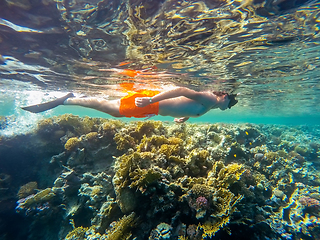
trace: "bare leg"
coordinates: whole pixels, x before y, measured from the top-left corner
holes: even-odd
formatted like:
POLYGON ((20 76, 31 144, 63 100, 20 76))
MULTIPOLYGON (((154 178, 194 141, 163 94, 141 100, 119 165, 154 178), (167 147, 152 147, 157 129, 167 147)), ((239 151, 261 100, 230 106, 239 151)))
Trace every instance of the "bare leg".
POLYGON ((114 117, 125 117, 119 113, 120 101, 121 100, 107 100, 99 98, 93 98, 95 97, 89 98, 77 98, 73 97, 75 98, 68 98, 68 99, 64 101, 64 105, 76 105, 80 106, 94 109, 108 114, 114 117))

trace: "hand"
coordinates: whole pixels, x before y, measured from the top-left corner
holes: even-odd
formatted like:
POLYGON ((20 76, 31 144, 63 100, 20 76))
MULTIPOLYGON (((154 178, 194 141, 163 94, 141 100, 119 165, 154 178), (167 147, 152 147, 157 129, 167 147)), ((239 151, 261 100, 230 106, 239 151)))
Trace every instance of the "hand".
POLYGON ((150 97, 138 97, 136 98, 135 99, 135 105, 138 107, 144 107, 150 104, 150 97))
POLYGON ((183 117, 181 118, 176 118, 175 117, 174 122, 178 123, 182 123, 188 120, 190 118, 188 117, 183 117))

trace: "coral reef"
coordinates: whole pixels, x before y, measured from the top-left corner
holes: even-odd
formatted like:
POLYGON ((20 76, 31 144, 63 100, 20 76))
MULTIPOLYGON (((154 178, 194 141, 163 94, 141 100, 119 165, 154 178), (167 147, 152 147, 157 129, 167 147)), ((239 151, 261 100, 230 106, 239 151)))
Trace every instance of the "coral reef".
MULTIPOLYGON (((308 130, 308 136, 305 128, 271 125, 171 124, 154 121, 146 121, 125 123, 115 120, 80 118, 69 114, 40 121, 38 127, 30 136, 29 145, 23 147, 21 151, 34 151, 34 145, 38 144, 37 153, 43 161, 39 165, 35 164, 34 168, 44 169, 46 172, 32 170, 38 174, 28 181, 18 180, 16 175, 1 174, 0 186, 10 198, 17 198, 16 211, 31 222, 30 237, 36 238, 40 233, 55 239, 219 239, 227 238, 238 239, 246 232, 247 239, 312 239, 319 235, 320 229, 319 212, 320 208, 319 143, 320 132, 315 129, 308 130), (53 222, 53 228, 47 227, 46 222, 53 222), (14 186, 9 181, 15 176, 14 186)), ((1 149, 13 143, 12 139, 2 139, 1 149)))

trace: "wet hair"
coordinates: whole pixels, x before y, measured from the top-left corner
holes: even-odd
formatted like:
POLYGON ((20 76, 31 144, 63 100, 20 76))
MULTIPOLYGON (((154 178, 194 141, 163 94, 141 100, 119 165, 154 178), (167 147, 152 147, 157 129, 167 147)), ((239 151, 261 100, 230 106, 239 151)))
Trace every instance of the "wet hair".
POLYGON ((238 103, 238 102, 239 101, 234 98, 238 95, 236 94, 234 94, 230 93, 230 94, 226 92, 221 91, 219 92, 213 91, 213 95, 214 94, 219 97, 226 95, 227 95, 230 101, 228 105, 228 107, 229 109, 238 103))

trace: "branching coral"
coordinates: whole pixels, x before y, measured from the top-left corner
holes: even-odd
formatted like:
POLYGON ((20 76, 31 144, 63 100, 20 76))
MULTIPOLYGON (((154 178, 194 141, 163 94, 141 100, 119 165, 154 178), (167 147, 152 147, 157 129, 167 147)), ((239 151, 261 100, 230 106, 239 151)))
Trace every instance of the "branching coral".
POLYGON ((137 145, 138 145, 142 138, 145 136, 149 137, 153 134, 158 134, 164 132, 164 128, 161 122, 151 121, 147 121, 143 122, 138 122, 136 127, 129 127, 124 131, 120 131, 116 134, 115 135, 114 139, 117 144, 117 148, 120 150, 126 150, 129 148, 133 148, 137 145))
POLYGON ((188 174, 191 176, 202 176, 206 174, 208 168, 209 169, 210 169, 212 165, 211 162, 207 161, 208 159, 209 153, 207 150, 203 150, 195 149, 191 151, 186 159, 186 165, 189 169, 189 170, 188 174))
POLYGON ((235 163, 226 166, 221 162, 216 162, 213 167, 213 170, 208 173, 208 184, 210 185, 214 185, 219 187, 228 188, 230 185, 239 180, 242 174, 245 170, 243 165, 235 163))
POLYGON ((143 121, 139 122, 138 121, 136 128, 136 134, 138 135, 134 136, 139 139, 141 139, 143 135, 150 136, 150 135, 155 133, 161 135, 162 131, 164 131, 164 129, 163 125, 161 121, 143 121))
POLYGON ((93 131, 97 131, 98 129, 98 125, 106 121, 103 119, 86 117, 82 118, 75 116, 71 114, 65 114, 60 116, 54 117, 52 118, 57 125, 58 123, 62 129, 74 132, 74 134, 79 135, 86 134, 93 131))
POLYGON ((159 171, 155 171, 157 170, 150 168, 152 169, 145 170, 147 169, 137 169, 129 174, 130 177, 132 182, 129 186, 131 188, 140 187, 144 187, 160 179, 162 175, 159 171))
MULTIPOLYGON (((116 167, 117 170, 113 180, 118 200, 120 201, 120 206, 123 211, 126 212, 128 211, 128 205, 126 202, 127 197, 123 197, 125 193, 130 193, 125 189, 128 187, 135 190, 146 187, 155 181, 159 180, 163 174, 160 171, 153 168, 151 166, 153 156, 150 152, 146 152, 140 153, 134 152, 133 154, 121 156, 118 160, 116 167)), ((133 209, 130 206, 129 209, 133 209)))
POLYGON ((114 141, 115 141, 117 145, 117 149, 120 150, 126 150, 135 146, 136 144, 135 139, 129 135, 122 133, 116 133, 114 137, 114 141))
POLYGON ((37 127, 38 128, 37 131, 39 131, 41 133, 48 130, 49 127, 49 129, 53 126, 54 122, 53 119, 49 118, 47 119, 45 119, 38 122, 37 127))
POLYGON ((85 228, 81 226, 82 227, 78 227, 74 229, 70 232, 69 232, 65 238, 65 240, 84 240, 85 238, 86 230, 87 232, 88 228, 85 228))
POLYGON ((106 240, 122 240, 126 239, 131 235, 130 231, 132 227, 134 227, 136 221, 135 217, 135 213, 131 213, 130 215, 126 216, 124 216, 119 220, 115 223, 112 229, 107 231, 106 234, 106 240))
POLYGON ((116 132, 120 129, 124 127, 125 125, 122 121, 110 119, 106 120, 105 121, 105 122, 100 125, 99 130, 100 133, 107 136, 111 136, 115 135, 116 132))
POLYGON ((231 192, 226 189, 222 188, 215 192, 213 199, 214 203, 212 204, 214 205, 216 210, 211 214, 210 219, 203 224, 199 224, 199 228, 203 230, 203 234, 202 236, 203 238, 207 237, 211 237, 224 226, 229 223, 231 214, 235 211, 235 207, 236 203, 240 201, 243 197, 244 196, 236 196, 231 192))

